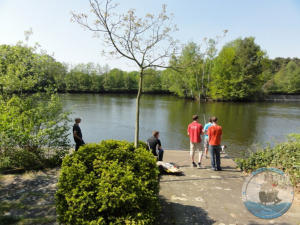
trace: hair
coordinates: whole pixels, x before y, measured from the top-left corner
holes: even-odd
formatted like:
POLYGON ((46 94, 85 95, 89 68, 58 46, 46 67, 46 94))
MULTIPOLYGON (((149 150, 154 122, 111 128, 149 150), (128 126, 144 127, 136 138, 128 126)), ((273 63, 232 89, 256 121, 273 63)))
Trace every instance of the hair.
POLYGON ((77 117, 79 118, 75 118, 75 122, 80 121, 81 121, 81 118, 77 117))
POLYGON ((210 117, 209 120, 210 123, 212 123, 212 117, 210 117))
POLYGON ((212 123, 213 122, 217 122, 218 120, 218 118, 214 116, 212 117, 211 118, 212 123))
POLYGON ((193 115, 192 118, 194 121, 197 120, 198 120, 198 115, 193 115))
POLYGON ((158 137, 157 136, 159 133, 159 131, 153 131, 152 134, 154 137, 158 137))

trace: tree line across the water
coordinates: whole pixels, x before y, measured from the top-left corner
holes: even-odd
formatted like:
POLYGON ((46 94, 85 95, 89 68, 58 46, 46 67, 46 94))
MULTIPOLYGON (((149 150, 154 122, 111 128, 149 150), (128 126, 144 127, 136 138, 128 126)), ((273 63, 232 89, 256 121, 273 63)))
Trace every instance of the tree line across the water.
MULTIPOLYGON (((194 98, 209 98, 215 100, 253 100, 264 94, 280 93, 285 94, 300 94, 300 58, 281 58, 269 59, 267 55, 255 41, 253 37, 242 39, 237 39, 224 45, 217 55, 216 40, 210 38, 207 42, 207 47, 203 50, 200 45, 193 42, 186 44, 178 56, 172 56, 169 61, 169 68, 161 70, 146 69, 143 81, 143 92, 165 92, 172 93, 181 97, 194 98)), ((91 92, 95 93, 106 92, 137 92, 139 72, 135 71, 129 72, 118 69, 111 69, 107 66, 91 63, 72 66, 59 62, 53 57, 35 47, 30 47, 20 43, 14 46, 6 45, 0 45, 0 91, 19 93, 43 91, 50 87, 55 87, 58 92, 91 92)))

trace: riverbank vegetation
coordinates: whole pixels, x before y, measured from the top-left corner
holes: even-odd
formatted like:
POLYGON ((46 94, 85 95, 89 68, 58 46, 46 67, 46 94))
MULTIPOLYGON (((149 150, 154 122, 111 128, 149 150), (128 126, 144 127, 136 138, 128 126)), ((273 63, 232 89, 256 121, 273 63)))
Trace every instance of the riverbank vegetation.
POLYGON ((289 135, 289 140, 285 143, 278 144, 274 147, 268 147, 264 149, 259 150, 255 153, 251 153, 249 157, 244 159, 237 159, 235 160, 239 168, 243 171, 247 172, 251 172, 263 167, 274 167, 280 169, 289 175, 294 185, 300 184, 300 135, 298 134, 289 135))
MULTIPOLYGON (((255 100, 265 94, 300 94, 300 59, 294 58, 281 58, 269 59, 260 46, 255 43, 254 38, 238 39, 226 44, 217 55, 206 56, 200 50, 200 46, 195 43, 189 43, 184 46, 179 56, 170 58, 169 64, 173 67, 177 66, 180 70, 166 69, 162 70, 148 69, 144 70, 143 88, 144 92, 169 93, 188 98, 206 98, 214 100, 230 100, 234 101, 247 100, 255 100)), ((35 92, 44 90, 48 87, 54 87, 59 92, 86 92, 91 93, 122 92, 137 93, 139 72, 135 71, 128 72, 117 69, 109 69, 109 67, 91 63, 72 66, 56 61, 55 58, 43 52, 38 52, 36 48, 31 48, 20 44, 14 46, 0 45, 0 92, 35 92), (26 85, 31 81, 32 85, 26 85)), ((216 51, 212 38, 209 52, 216 51)))
POLYGON ((68 113, 63 111, 62 105, 53 87, 49 81, 43 78, 56 75, 54 68, 58 70, 61 68, 59 63, 47 55, 34 53, 36 49, 29 47, 18 45, 16 46, 0 46, 0 88, 1 92, 0 101, 0 170, 7 169, 39 169, 47 167, 54 167, 60 164, 69 147, 69 141, 68 137, 69 131, 69 122, 68 113))

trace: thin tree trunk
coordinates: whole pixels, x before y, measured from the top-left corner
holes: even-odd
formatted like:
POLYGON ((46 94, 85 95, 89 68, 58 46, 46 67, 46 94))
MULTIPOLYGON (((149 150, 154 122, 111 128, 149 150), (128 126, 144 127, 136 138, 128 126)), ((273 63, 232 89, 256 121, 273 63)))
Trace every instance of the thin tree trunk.
POLYGON ((212 60, 210 60, 209 70, 208 75, 207 87, 206 88, 205 94, 207 97, 209 90, 210 76, 212 65, 212 60))
POLYGON ((201 95, 200 97, 201 93, 200 95, 199 81, 198 73, 196 71, 196 78, 197 88, 199 101, 200 103, 200 101, 201 95))
POLYGON ((134 146, 136 147, 138 146, 139 138, 139 120, 140 104, 140 99, 142 92, 143 76, 143 70, 141 70, 140 73, 139 79, 139 83, 138 92, 136 100, 136 116, 135 131, 135 135, 134 146))
POLYGON ((204 94, 204 83, 205 69, 205 61, 203 61, 203 65, 202 76, 202 90, 201 91, 203 96, 204 94))

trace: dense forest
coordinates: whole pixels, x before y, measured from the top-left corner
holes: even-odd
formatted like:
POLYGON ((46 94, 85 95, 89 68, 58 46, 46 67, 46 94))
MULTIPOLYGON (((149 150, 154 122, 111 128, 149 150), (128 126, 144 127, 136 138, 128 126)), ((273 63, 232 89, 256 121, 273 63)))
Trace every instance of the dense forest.
MULTIPOLYGON (((215 100, 233 101, 244 100, 254 100, 266 94, 300 94, 300 58, 281 58, 269 59, 267 55, 255 41, 253 37, 238 39, 224 45, 217 55, 216 42, 210 38, 206 49, 202 50, 201 45, 191 42, 185 45, 179 55, 171 57, 168 68, 161 70, 149 69, 145 71, 143 86, 143 92, 172 93, 181 97, 192 98, 203 98, 215 100)), ((53 57, 35 47, 30 47, 20 43, 14 46, 8 45, 0 45, 0 91, 15 93, 46 91, 49 87, 54 88, 59 92, 90 92, 94 93, 111 92, 136 92, 138 85, 138 71, 129 72, 118 69, 111 69, 107 66, 91 63, 72 66, 59 62, 53 57)))

